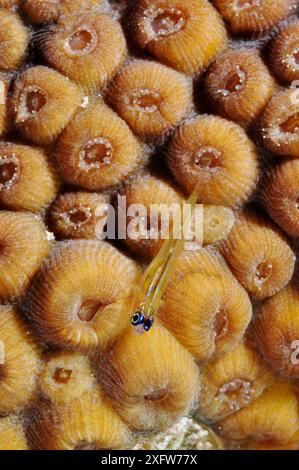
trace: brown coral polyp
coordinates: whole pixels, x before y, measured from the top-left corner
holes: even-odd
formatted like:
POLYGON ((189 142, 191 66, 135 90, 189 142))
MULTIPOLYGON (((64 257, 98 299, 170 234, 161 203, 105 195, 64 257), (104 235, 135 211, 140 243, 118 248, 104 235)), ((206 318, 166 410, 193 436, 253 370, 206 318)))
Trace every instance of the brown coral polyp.
POLYGON ((59 404, 70 402, 73 400, 78 400, 91 391, 94 386, 95 380, 87 357, 76 352, 59 352, 57 353, 49 353, 43 356, 43 365, 40 373, 38 382, 39 390, 43 396, 47 398, 54 403, 59 404))
POLYGON ((127 51, 125 38, 121 28, 118 22, 107 15, 94 11, 78 11, 61 16, 57 24, 48 31, 46 30, 41 40, 41 47, 44 55, 49 64, 62 73, 79 84, 88 91, 92 91, 102 87, 110 80, 126 57, 127 51))
POLYGON ((299 366, 297 358, 297 353, 299 345, 299 323, 298 319, 299 299, 299 294, 295 286, 289 285, 274 296, 266 301, 260 308, 251 326, 251 330, 256 344, 262 354, 266 359, 269 364, 275 371, 283 376, 290 378, 299 378, 299 366))
POLYGON ((52 201, 55 197, 58 189, 58 179, 53 167, 45 153, 42 149, 5 142, 0 143, 0 204, 10 209, 17 210, 27 210, 33 212, 39 212, 46 208, 52 201))
POLYGON ((39 24, 57 21, 61 15, 87 10, 94 9, 98 10, 106 4, 106 0, 85 0, 82 3, 82 0, 23 0, 22 9, 33 23, 39 24))
POLYGON ((14 307, 0 305, 0 333, 1 355, 0 398, 0 413, 5 413, 18 412, 33 399, 36 387, 37 375, 39 368, 39 351, 28 331, 28 326, 24 323, 20 312, 14 307))
POLYGON ((215 205, 208 205, 203 205, 203 241, 204 245, 216 243, 227 238, 235 222, 235 213, 231 208, 223 206, 215 205))
POLYGON ((179 280, 176 271, 165 292, 162 305, 159 311, 159 319, 163 324, 181 343, 187 349, 193 354, 197 362, 202 365, 215 356, 230 350, 241 340, 251 320, 252 312, 252 307, 246 291, 229 275, 222 273, 222 277, 210 276, 205 273, 197 272, 186 274, 179 280))
POLYGON ((254 189, 259 175, 259 167, 257 150, 242 128, 234 123, 216 116, 201 115, 179 126, 170 143, 168 151, 168 164, 179 185, 190 195, 196 185, 198 189, 198 201, 205 204, 226 205, 230 207, 237 206, 247 201, 254 189))
POLYGON ((127 228, 127 234, 125 242, 132 250, 146 257, 152 258, 157 254, 163 243, 166 236, 164 232, 168 227, 171 231, 171 217, 177 216, 177 211, 171 214, 171 208, 179 209, 183 201, 182 195, 168 181, 152 176, 140 176, 125 185, 124 194, 126 198, 127 208, 136 204, 136 208, 140 205, 146 209, 146 214, 138 214, 138 211, 132 215, 128 214, 125 221, 127 228), (159 210, 150 214, 151 208, 158 204, 159 210))
POLYGON ((109 195, 79 191, 62 194, 56 200, 49 213, 49 223, 52 230, 59 238, 84 239, 96 239, 103 231, 107 222, 107 208, 110 200, 109 195))
POLYGON ((20 1, 21 0, 0 0, 0 7, 3 8, 9 8, 19 5, 20 1))
POLYGON ((109 99, 116 110, 132 129, 134 133, 144 138, 155 140, 161 139, 192 110, 192 89, 191 82, 183 75, 163 65, 153 62, 142 60, 134 60, 123 67, 112 82, 109 91, 109 99))
POLYGON ((25 26, 17 13, 3 9, 2 9, 0 4, 0 68, 3 70, 17 70, 22 64, 25 59, 26 52, 29 42, 29 32, 25 26))
POLYGON ((29 450, 26 438, 25 428, 22 420, 17 416, 12 415, 0 418, 0 450, 4 450, 19 451, 29 450))
POLYGON ((36 330, 40 337, 44 342, 55 346, 75 348, 85 350, 97 347, 104 349, 122 332, 130 318, 129 303, 130 288, 134 286, 138 279, 139 271, 136 264, 107 243, 96 241, 74 241, 62 242, 56 245, 49 258, 44 262, 40 271, 33 282, 28 299, 27 308, 36 330))
POLYGON ((299 237, 299 193, 298 189, 299 185, 299 160, 293 159, 281 163, 269 171, 265 179, 264 185, 261 190, 261 199, 264 206, 268 213, 277 224, 289 235, 295 237, 299 237))
POLYGON ((232 350, 213 360, 203 368, 200 379, 202 391, 197 410, 198 415, 203 419, 210 422, 216 422, 248 406, 272 384, 273 380, 270 370, 257 352, 245 342, 241 342, 232 350))
POLYGON ((227 47, 227 36, 224 24, 214 8, 205 0, 187 0, 183 1, 173 0, 141 0, 136 2, 130 18, 130 24, 135 39, 141 47, 147 50, 167 65, 189 75, 203 71, 213 60, 217 55, 227 47))
POLYGON ((100 450, 123 449, 129 448, 132 441, 131 432, 122 420, 111 408, 107 403, 99 390, 95 388, 88 393, 84 394, 81 398, 72 400, 67 403, 58 405, 45 402, 37 403, 33 419, 29 424, 28 431, 28 439, 33 449, 40 450, 44 449, 51 450, 100 450))
POLYGON ((11 102, 17 128, 25 138, 38 144, 48 144, 54 141, 72 118, 78 108, 81 104, 83 99, 83 94, 79 87, 78 87, 64 76, 54 70, 44 66, 36 66, 27 69, 18 77, 15 83, 11 102))
POLYGON ((268 221, 261 217, 251 210, 246 210, 238 219, 229 235, 228 239, 222 243, 222 253, 231 267, 232 271, 239 281, 248 291, 252 296, 258 299, 263 299, 273 295, 284 287, 290 280, 294 270, 295 256, 283 234, 273 225, 268 221))
POLYGON ((298 20, 291 23, 280 31, 280 32, 274 39, 271 45, 270 58, 270 63, 273 70, 279 79, 280 79, 284 82, 290 83, 294 80, 299 80, 299 22, 298 20))
POLYGON ((263 113, 261 119, 261 131, 265 146, 274 153, 285 156, 299 157, 299 122, 298 101, 295 89, 290 88, 288 89, 283 89, 272 96, 263 113))
POLYGON ((38 270, 43 259, 49 252, 51 245, 45 226, 40 218, 30 213, 13 212, 1 210, 0 213, 0 300, 7 301, 16 298, 22 297, 25 293, 32 279, 38 270))
POLYGON ((275 82, 256 50, 250 49, 240 49, 236 50, 231 50, 220 56, 212 65, 208 71, 205 81, 205 88, 208 99, 214 111, 226 118, 231 119, 246 127, 256 121, 272 94, 275 88, 275 82))
POLYGON ((213 0, 213 4, 217 7, 219 11, 228 24, 233 33, 244 36, 258 36, 266 32, 272 27, 276 25, 282 20, 291 14, 294 10, 296 4, 296 0, 213 0))
POLYGON ((142 146, 123 120, 107 106, 101 102, 97 102, 78 113, 66 128, 57 141, 56 159, 63 178, 69 183, 90 190, 102 190, 119 184, 127 177, 136 172, 142 163, 143 151, 142 146))
POLYGON ((295 392, 291 384, 277 381, 273 386, 266 390, 261 396, 256 399, 247 407, 224 419, 219 422, 219 429, 223 435, 235 441, 244 448, 255 450, 294 450, 298 448, 299 422, 298 404, 295 392))
POLYGON ((175 420, 191 409, 197 397, 199 384, 198 377, 198 369, 194 362, 192 357, 165 328, 157 324, 151 331, 143 335, 138 335, 130 328, 119 338, 114 347, 107 355, 99 356, 95 361, 95 366, 98 371, 98 378, 103 388, 111 399, 113 405, 123 418, 134 430, 147 431, 159 430, 167 427, 175 420))

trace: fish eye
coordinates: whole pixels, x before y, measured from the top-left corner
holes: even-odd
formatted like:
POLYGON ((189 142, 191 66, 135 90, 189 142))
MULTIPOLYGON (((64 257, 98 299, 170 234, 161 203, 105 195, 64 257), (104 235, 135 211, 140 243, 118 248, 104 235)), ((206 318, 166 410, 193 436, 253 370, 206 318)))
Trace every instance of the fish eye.
POLYGON ((143 326, 145 331, 149 331, 153 324, 154 320, 153 318, 150 318, 145 321, 143 326))
POLYGON ((131 321, 132 325, 136 326, 139 325, 144 322, 144 317, 142 313, 140 312, 135 312, 132 316, 131 321))

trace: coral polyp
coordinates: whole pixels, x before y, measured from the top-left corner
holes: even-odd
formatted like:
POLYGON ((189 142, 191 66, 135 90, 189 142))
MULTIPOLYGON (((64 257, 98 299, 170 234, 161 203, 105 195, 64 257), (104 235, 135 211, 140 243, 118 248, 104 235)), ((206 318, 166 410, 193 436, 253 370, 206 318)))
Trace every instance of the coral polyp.
POLYGON ((291 14, 294 10, 296 4, 296 0, 212 0, 213 4, 216 6, 223 17, 229 25, 232 32, 239 35, 245 36, 258 36, 266 32, 272 27, 276 25, 282 20, 291 14))
POLYGON ((140 143, 123 120, 102 102, 97 102, 78 113, 66 128, 57 141, 56 159, 63 178, 69 183, 90 190, 102 190, 119 184, 126 178, 138 170, 142 162, 143 149, 140 143))
POLYGON ((199 364, 204 364, 215 355, 219 355, 233 348, 242 338, 251 320, 252 308, 249 298, 245 290, 233 280, 231 276, 222 274, 222 278, 194 272, 183 276, 180 280, 176 278, 176 273, 167 288, 163 298, 163 303, 159 312, 159 319, 163 324, 181 343, 187 349, 193 354, 199 364))
POLYGON ((38 383, 40 393, 52 402, 56 404, 61 404, 81 399, 84 394, 88 394, 93 388, 95 384, 95 380, 87 357, 76 352, 60 352, 56 353, 48 353, 43 358, 43 362, 39 376, 38 383))
POLYGON ((168 164, 176 180, 189 195, 197 184, 198 189, 198 198, 201 203, 210 204, 226 205, 232 207, 237 206, 247 201, 251 195, 259 177, 259 166, 257 150, 242 128, 234 123, 216 116, 201 115, 179 126, 170 143, 168 151, 168 164))
POLYGON ((209 69, 205 81, 205 88, 208 99, 213 109, 222 116, 240 123, 246 127, 255 122, 270 98, 275 88, 275 82, 256 49, 245 49, 230 50, 218 58, 209 69))
POLYGON ((0 450, 13 450, 11 451, 19 450, 24 451, 29 449, 26 438, 25 432, 25 428, 21 420, 18 416, 10 415, 12 416, 2 417, 0 419, 0 450))
POLYGON ((118 340, 111 351, 106 355, 97 357, 94 364, 98 371, 98 378, 104 390, 109 396, 114 407, 133 429, 141 431, 151 431, 166 428, 172 421, 190 410, 194 404, 197 397, 199 385, 198 370, 192 357, 176 340, 169 332, 158 324, 145 335, 138 335, 129 328, 118 340), (134 362, 135 367, 131 368, 134 362))
POLYGON ((275 371, 283 376, 291 378, 299 378, 299 366, 297 358, 297 352, 299 348, 299 323, 298 319, 299 299, 299 292, 295 286, 290 285, 274 296, 266 301, 259 309, 255 317, 251 326, 251 330, 254 337, 255 343, 258 347, 262 355, 265 357, 269 364, 275 371))
POLYGON ((134 37, 140 46, 150 52, 164 63, 176 69, 189 75, 201 72, 212 62, 215 57, 227 47, 227 34, 223 23, 216 11, 206 0, 186 0, 182 1, 174 0, 141 0, 136 2, 130 18, 130 24, 134 37))
POLYGON ((9 8, 14 7, 20 4, 20 0, 0 0, 0 8, 9 8))
POLYGON ((299 421, 298 404, 295 392, 291 384, 277 381, 273 386, 268 389, 250 405, 242 410, 220 421, 218 424, 220 431, 226 436, 232 439, 245 448, 253 450, 294 450, 298 448, 299 426, 299 421))
POLYGON ((299 80, 299 22, 298 20, 291 23, 280 31, 280 32, 274 39, 271 45, 271 54, 270 63, 276 75, 284 82, 290 83, 294 80, 299 80))
POLYGON ((128 206, 136 207, 136 212, 128 213, 125 222, 127 229, 127 236, 125 240, 126 244, 134 251, 146 257, 154 257, 158 252, 171 229, 171 223, 183 201, 182 196, 177 190, 166 181, 155 177, 146 175, 137 178, 125 186, 124 194, 128 206), (147 213, 138 213, 138 207, 144 207, 147 213), (151 206, 157 205, 157 211, 150 213, 151 206), (170 213, 171 207, 173 207, 174 212, 170 213))
POLYGON ((133 287, 138 278, 139 272, 137 265, 117 250, 104 242, 83 240, 62 242, 56 245, 34 280, 28 298, 27 309, 30 317, 39 336, 45 343, 60 347, 68 347, 86 350, 97 347, 104 349, 118 336, 127 325, 130 317, 129 304, 130 286, 133 287))
POLYGON ((57 405, 50 405, 46 402, 36 403, 36 407, 33 418, 28 427, 28 439, 33 449, 38 450, 44 449, 53 450, 100 450, 125 449, 129 447, 132 439, 130 431, 124 423, 105 401, 100 391, 95 388, 79 399, 71 401, 65 404, 57 405))
POLYGON ((57 20, 60 14, 61 2, 60 0, 23 0, 22 8, 25 13, 29 17, 32 22, 37 24, 49 22, 57 20))
POLYGON ((51 243, 45 226, 40 218, 32 214, 28 213, 15 212, 0 210, 0 299, 5 302, 16 298, 20 298, 24 296, 32 279, 38 270, 43 259, 48 253, 51 247, 51 243))
POLYGON ((111 84, 109 92, 109 97, 112 104, 121 117, 128 123, 134 133, 144 138, 155 140, 161 139, 192 110, 192 84, 185 76, 163 65, 153 62, 141 60, 135 60, 124 66, 119 72, 111 84))
POLYGON ((231 231, 227 240, 222 243, 222 252, 233 272, 239 281, 248 291, 252 296, 258 299, 263 299, 273 295, 287 285, 291 278, 294 270, 295 256, 288 242, 279 230, 267 220, 257 214, 253 211, 249 210, 240 215, 238 220, 231 231))
POLYGON ((58 20, 60 16, 70 13, 89 10, 93 9, 97 10, 102 7, 106 6, 106 0, 84 0, 84 2, 81 0, 25 0, 22 4, 22 9, 29 18, 32 23, 39 24, 53 22, 58 20))
POLYGON ((203 368, 201 375, 201 395, 197 411, 200 418, 210 422, 216 422, 248 406, 268 388, 273 384, 273 378, 269 368, 265 364, 260 355, 251 348, 246 342, 241 342, 232 350, 213 360, 203 368))
MULTIPOLYGON (((0 414, 7 413, 18 412, 27 405, 34 396, 37 380, 37 376, 39 368, 39 351, 28 331, 28 326, 24 323, 20 313, 15 307, 0 305, 0 334, 1 354, 0 377, 0 414)), ((0 419, 0 430, 1 428, 1 417, 0 419)))
POLYGON ((216 243, 227 238, 235 222, 235 213, 231 208, 223 206, 207 204, 203 206, 203 241, 204 245, 216 243))
POLYGON ((29 68, 19 75, 15 83, 11 103, 16 125, 18 129, 25 138, 37 144, 49 144, 54 141, 72 118, 78 108, 81 104, 83 99, 83 93, 78 87, 64 76, 52 69, 44 66, 36 66, 29 68))
POLYGON ((16 70, 21 66, 25 59, 27 49, 29 42, 29 32, 28 30, 17 13, 4 9, 2 9, 0 4, 0 69, 5 70, 16 70))
POLYGON ((299 223, 298 212, 299 208, 298 204, 299 198, 299 193, 298 189, 299 181, 299 161, 295 159, 285 161, 270 170, 266 176, 264 184, 261 189, 261 199, 264 206, 268 213, 277 224, 289 235, 295 237, 299 237, 299 223))
POLYGON ((106 85, 109 80, 110 80, 126 57, 127 53, 126 42, 120 24, 109 16, 96 11, 89 11, 85 12, 80 10, 59 17, 58 24, 49 29, 47 28, 40 39, 40 45, 45 58, 51 66, 67 76, 88 91, 93 91, 106 85))
POLYGON ((272 96, 263 113, 261 119, 261 131, 265 146, 274 153, 285 156, 299 157, 299 103, 296 90, 291 88, 287 89, 283 89, 272 96))
POLYGON ((58 190, 58 178, 52 165, 43 150, 36 148, 23 145, 19 145, 8 142, 4 142, 0 144, 0 204, 10 209, 19 210, 27 210, 33 212, 39 212, 45 209, 54 199, 58 190))
POLYGON ((110 201, 109 195, 79 191, 62 194, 56 200, 49 213, 49 223, 52 230, 59 238, 66 239, 92 239, 99 238, 101 234, 104 230, 108 219, 108 205, 110 201))

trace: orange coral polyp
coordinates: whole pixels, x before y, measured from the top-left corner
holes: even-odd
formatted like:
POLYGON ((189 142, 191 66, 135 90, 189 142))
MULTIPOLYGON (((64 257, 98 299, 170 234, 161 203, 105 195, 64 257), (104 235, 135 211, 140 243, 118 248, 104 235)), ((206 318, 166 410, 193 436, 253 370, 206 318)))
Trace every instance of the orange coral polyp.
POLYGON ((296 9, 296 0, 212 0, 213 4, 216 6, 220 13, 229 25, 231 30, 235 34, 245 36, 259 36, 267 32, 270 28, 275 26, 282 20, 289 16, 296 9))
POLYGON ((231 50, 219 57, 212 65, 208 71, 205 81, 205 88, 208 99, 214 111, 223 116, 233 120, 246 127, 255 122, 263 110, 275 89, 275 82, 257 51, 252 49, 240 49, 236 50, 231 50))
POLYGON ((50 65, 80 85, 88 92, 92 92, 100 88, 104 87, 113 76, 124 60, 127 54, 126 42, 120 24, 109 16, 96 11, 80 11, 63 15, 55 26, 49 31, 45 31, 44 35, 41 39, 41 48, 46 59, 50 65))
POLYGON ((134 38, 142 48, 146 49, 164 63, 188 75, 192 75, 203 71, 214 59, 218 54, 226 49, 228 40, 224 24, 214 8, 205 0, 139 0, 134 7, 130 19, 130 25, 134 34, 134 38))
POLYGON ((291 23, 280 31, 278 35, 274 39, 271 45, 270 58, 270 64, 277 77, 284 82, 290 83, 294 80, 299 80, 299 22, 298 20, 291 23))
POLYGON ((259 170, 258 153, 253 143, 241 127, 236 124, 217 116, 207 115, 200 115, 184 123, 178 127, 171 140, 168 150, 168 164, 178 184, 190 195, 196 184, 198 188, 198 199, 201 203, 210 204, 226 205, 232 207, 238 206, 246 202, 252 193, 259 177, 259 170))

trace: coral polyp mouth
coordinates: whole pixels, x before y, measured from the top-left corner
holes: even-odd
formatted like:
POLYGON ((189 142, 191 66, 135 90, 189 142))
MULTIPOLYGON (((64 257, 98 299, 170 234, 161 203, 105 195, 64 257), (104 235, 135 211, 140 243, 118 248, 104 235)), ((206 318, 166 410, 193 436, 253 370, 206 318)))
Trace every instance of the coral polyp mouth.
POLYGON ((228 318, 226 313, 224 310, 220 309, 217 313, 214 321, 214 325, 215 339, 217 340, 221 339, 227 334, 229 330, 228 325, 228 318))
POLYGON ((86 207, 80 207, 78 208, 74 208, 69 211, 66 215, 67 218, 70 224, 72 224, 74 228, 79 228, 83 225, 88 223, 91 219, 92 215, 90 208, 86 207))
POLYGON ((229 95, 231 94, 240 92, 242 90, 246 83, 246 75, 244 71, 238 66, 237 66, 235 71, 228 76, 225 84, 225 88, 220 92, 225 96, 229 95))
POLYGON ((147 89, 142 89, 136 91, 130 96, 129 101, 132 108, 141 112, 152 113, 156 112, 159 108, 161 104, 162 100, 160 93, 153 90, 147 89))
POLYGON ((151 29, 155 38, 164 37, 169 36, 178 32, 184 28, 186 21, 185 13, 181 9, 173 7, 174 8, 159 8, 154 11, 150 10, 147 12, 145 12, 145 15, 151 17, 150 24, 151 29))
POLYGON ((149 402, 155 403, 155 404, 163 401, 166 399, 169 393, 169 391, 168 387, 166 387, 159 389, 155 390, 148 394, 144 396, 144 400, 148 401, 149 402))
POLYGON ((3 189, 9 189, 14 185, 17 180, 19 176, 19 167, 18 160, 16 156, 9 157, 3 156, 5 157, 0 157, 0 191, 3 189))
POLYGON ((97 45, 98 40, 97 39, 97 35, 95 31, 87 27, 83 27, 79 29, 68 38, 66 45, 67 52, 71 53, 73 55, 85 55, 90 53, 94 50, 97 45))
POLYGON ((33 87, 28 87, 21 95, 18 109, 18 113, 17 120, 23 122, 41 112, 42 109, 47 105, 48 99, 46 92, 40 88, 35 86, 33 87))
POLYGON ((218 168, 219 168, 220 164, 221 152, 217 149, 213 147, 203 147, 195 153, 194 158, 194 163, 196 167, 205 169, 214 170, 218 168))
POLYGON ((113 148, 111 143, 108 139, 100 137, 101 138, 96 138, 88 142, 87 144, 80 153, 80 167, 86 170, 97 169, 104 165, 108 165, 111 163, 113 154, 113 148))
POLYGON ((71 378, 72 374, 73 371, 69 369, 57 368, 54 373, 53 378, 55 381, 56 382, 60 384, 67 384, 71 378))
POLYGON ((280 128, 282 132, 287 133, 293 134, 298 132, 299 130, 299 112, 291 116, 285 121, 281 124, 280 123, 280 128))
POLYGON ((229 408, 233 411, 238 411, 240 408, 250 404, 252 396, 253 391, 252 384, 250 381, 239 378, 233 380, 224 384, 220 387, 218 392, 217 399, 223 402, 228 404, 229 408))
POLYGON ((36 89, 36 90, 29 91, 26 98, 27 108, 29 113, 32 114, 38 113, 45 105, 47 100, 45 94, 40 90, 36 89))
POLYGON ((82 321, 83 322, 89 323, 90 322, 97 316, 101 309, 105 307, 105 305, 100 301, 96 299, 85 299, 80 305, 77 313, 78 319, 82 321))
POLYGON ((258 284, 262 284, 269 280, 272 274, 273 270, 273 268, 272 263, 271 263, 267 261, 263 261, 265 262, 261 262, 256 268, 255 277, 257 285, 258 284))
POLYGON ((236 0, 235 3, 235 9, 242 10, 246 10, 251 9, 254 7, 259 7, 260 5, 260 0, 236 0))

